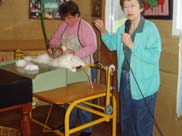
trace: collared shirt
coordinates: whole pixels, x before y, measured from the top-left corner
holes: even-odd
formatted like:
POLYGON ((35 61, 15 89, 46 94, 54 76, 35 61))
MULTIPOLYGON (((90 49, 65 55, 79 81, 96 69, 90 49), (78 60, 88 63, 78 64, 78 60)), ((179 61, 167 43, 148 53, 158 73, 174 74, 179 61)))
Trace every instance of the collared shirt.
MULTIPOLYGON (((127 71, 131 70, 130 69, 130 65, 129 67, 130 64, 131 56, 131 48, 130 50, 127 46, 123 46, 123 51, 125 56, 124 61, 122 66, 122 70, 127 71)), ((139 24, 134 32, 131 36, 132 41, 134 41, 136 33, 139 33, 143 31, 144 24, 144 20, 145 21, 143 17, 142 17, 139 24)))

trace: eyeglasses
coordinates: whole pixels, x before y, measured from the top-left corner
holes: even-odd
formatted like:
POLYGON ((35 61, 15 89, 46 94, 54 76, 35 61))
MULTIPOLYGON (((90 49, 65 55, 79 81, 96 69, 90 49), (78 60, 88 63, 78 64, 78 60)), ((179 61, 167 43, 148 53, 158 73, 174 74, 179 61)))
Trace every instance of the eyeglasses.
POLYGON ((66 16, 62 19, 65 20, 71 20, 75 17, 70 15, 69 15, 67 16, 66 16))
POLYGON ((128 9, 133 10, 137 8, 137 5, 133 5, 129 6, 124 6, 123 9, 126 10, 130 10, 128 9))

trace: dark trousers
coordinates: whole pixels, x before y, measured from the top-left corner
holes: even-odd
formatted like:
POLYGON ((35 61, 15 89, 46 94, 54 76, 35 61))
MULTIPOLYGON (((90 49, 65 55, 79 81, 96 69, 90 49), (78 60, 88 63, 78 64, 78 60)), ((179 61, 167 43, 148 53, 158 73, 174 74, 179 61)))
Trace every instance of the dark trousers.
MULTIPOLYGON (((92 121, 92 113, 88 112, 87 111, 76 108, 73 108, 73 109, 70 116, 70 126, 71 128, 75 127, 77 115, 79 114, 80 118, 81 125, 82 124, 84 124, 92 121)), ((91 80, 92 82, 96 82, 96 77, 97 75, 96 70, 95 68, 91 68, 91 80)), ((92 127, 90 127, 83 130, 83 132, 91 133, 90 132, 92 131, 92 127)), ((93 108, 89 106, 90 105, 81 104, 81 105, 89 108, 93 108)), ((67 110, 68 106, 68 105, 66 105, 65 107, 67 110)), ((91 102, 92 102, 92 100, 88 101, 91 102)))
POLYGON ((121 76, 120 87, 120 106, 121 122, 120 120, 121 128, 121 135, 124 136, 152 136, 153 128, 153 119, 151 115, 152 114, 153 116, 156 100, 157 94, 152 95, 139 100, 132 99, 131 95, 130 86, 130 73, 125 71, 123 71, 121 76), (146 107, 145 101, 146 101, 147 105, 146 107), (147 107, 148 105, 148 109, 147 107))

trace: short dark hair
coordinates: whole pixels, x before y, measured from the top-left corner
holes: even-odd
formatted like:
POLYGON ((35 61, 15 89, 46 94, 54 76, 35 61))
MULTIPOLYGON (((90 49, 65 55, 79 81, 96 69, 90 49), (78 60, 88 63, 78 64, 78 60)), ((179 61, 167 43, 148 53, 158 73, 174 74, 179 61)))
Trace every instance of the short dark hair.
MULTIPOLYGON (((140 6, 140 10, 142 8, 146 8, 145 7, 146 0, 137 0, 140 6)), ((124 1, 131 1, 129 0, 120 0, 120 4, 123 10, 124 1)))
POLYGON ((62 3, 59 7, 59 12, 62 19, 63 19, 68 15, 69 15, 75 16, 77 13, 80 17, 80 12, 79 8, 77 4, 71 0, 70 1, 66 1, 62 3))
MULTIPOLYGON (((146 0, 137 0, 139 4, 141 10, 142 8, 145 9, 146 0)), ((120 4, 123 11, 124 4, 124 1, 131 1, 129 0, 120 0, 120 4)), ((144 13, 144 9, 141 13, 142 16, 144 13)))

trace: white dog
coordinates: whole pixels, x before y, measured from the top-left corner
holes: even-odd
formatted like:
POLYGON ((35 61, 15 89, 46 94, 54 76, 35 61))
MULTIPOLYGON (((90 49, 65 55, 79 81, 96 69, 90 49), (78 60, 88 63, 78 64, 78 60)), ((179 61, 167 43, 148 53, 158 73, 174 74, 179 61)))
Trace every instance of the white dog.
POLYGON ((68 55, 63 55, 59 57, 54 59, 51 65, 55 67, 61 67, 66 68, 73 72, 76 72, 76 68, 81 66, 85 66, 85 64, 81 58, 75 55, 71 54, 66 54, 68 55))
POLYGON ((43 53, 45 54, 41 54, 35 57, 28 56, 23 59, 19 60, 16 61, 16 65, 17 67, 21 67, 25 69, 27 71, 39 70, 39 68, 37 64, 35 67, 35 64, 33 65, 32 63, 36 63, 45 64, 56 67, 59 67, 66 68, 73 72, 76 72, 76 68, 81 66, 85 66, 85 64, 83 60, 79 57, 75 55, 71 54, 63 55, 57 58, 54 58, 54 59, 50 57, 47 53, 43 53))

